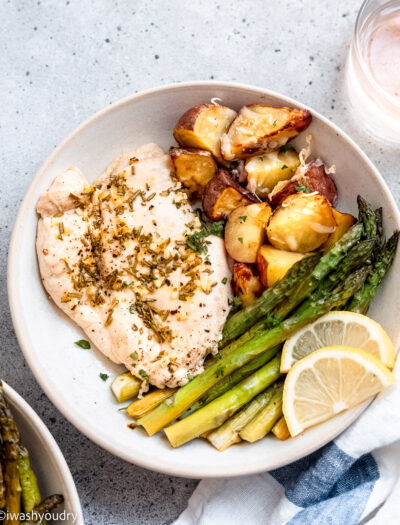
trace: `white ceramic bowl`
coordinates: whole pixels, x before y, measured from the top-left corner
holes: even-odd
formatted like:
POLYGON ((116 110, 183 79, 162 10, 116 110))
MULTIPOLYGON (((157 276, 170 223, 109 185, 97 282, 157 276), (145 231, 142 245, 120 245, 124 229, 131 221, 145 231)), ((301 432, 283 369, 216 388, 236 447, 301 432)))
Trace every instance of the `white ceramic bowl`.
POLYGON ((9 403, 19 431, 20 431, 22 443, 28 448, 32 465, 38 479, 42 497, 46 497, 52 494, 62 494, 64 498, 64 504, 56 509, 53 513, 60 513, 60 519, 63 512, 70 513, 68 519, 53 520, 51 523, 83 525, 83 520, 81 506, 74 482, 67 464, 55 440, 41 419, 19 394, 3 381, 5 395, 9 403), (76 515, 74 519, 71 514, 76 515))
MULTIPOLYGON (((99 379, 99 372, 107 372, 112 376, 122 370, 101 356, 100 352, 81 350, 73 343, 82 336, 77 327, 59 311, 49 299, 41 285, 35 251, 36 218, 35 205, 40 194, 46 190, 55 176, 70 166, 77 166, 93 181, 114 157, 122 151, 153 140, 166 149, 174 143, 172 133, 174 125, 182 113, 191 106, 209 101, 213 97, 219 97, 224 104, 237 109, 248 103, 267 103, 275 105, 303 106, 295 101, 264 89, 230 83, 210 82, 195 82, 160 87, 128 97, 102 110, 77 128, 57 147, 38 172, 21 206, 12 237, 9 260, 9 295, 14 326, 23 352, 36 378, 55 405, 83 433, 108 451, 140 466, 170 474, 191 477, 224 477, 248 474, 276 468, 300 458, 322 446, 346 428, 365 409, 363 405, 307 432, 298 438, 284 442, 269 438, 250 445, 233 446, 221 454, 200 439, 177 449, 172 449, 162 434, 149 439, 140 430, 130 431, 107 385, 99 379)), ((380 174, 353 141, 327 119, 312 111, 313 121, 306 133, 314 134, 313 153, 319 155, 329 164, 335 164, 337 169, 336 182, 339 189, 339 209, 356 213, 356 197, 359 192, 375 205, 384 207, 385 226, 387 233, 400 226, 400 218, 394 201, 380 174)), ((384 326, 397 346, 400 336, 400 327, 397 313, 400 309, 400 294, 396 293, 400 278, 400 258, 399 256, 371 308, 371 315, 384 326)), ((297 140, 298 145, 305 143, 304 132, 297 140)))

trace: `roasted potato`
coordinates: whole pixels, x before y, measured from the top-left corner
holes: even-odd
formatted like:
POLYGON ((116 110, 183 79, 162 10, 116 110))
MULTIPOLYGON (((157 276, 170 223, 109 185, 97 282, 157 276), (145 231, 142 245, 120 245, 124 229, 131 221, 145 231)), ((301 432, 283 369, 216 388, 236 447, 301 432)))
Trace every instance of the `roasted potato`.
POLYGON ((235 209, 240 206, 249 204, 260 201, 254 195, 244 188, 230 176, 229 172, 224 169, 220 169, 214 177, 209 181, 204 192, 202 201, 203 209, 210 220, 217 221, 226 217, 235 209))
POLYGON ((346 213, 342 213, 336 210, 337 209, 332 209, 337 225, 336 230, 331 234, 329 236, 327 240, 323 245, 322 248, 325 253, 330 250, 335 243, 345 234, 356 221, 356 218, 350 214, 346 213))
POLYGON ((171 148, 169 152, 174 168, 176 176, 180 181, 189 191, 193 196, 201 196, 207 184, 217 171, 217 165, 211 153, 207 151, 196 148, 171 148))
POLYGON ((246 160, 245 167, 247 174, 247 185, 248 189, 262 198, 266 199, 277 183, 284 180, 288 180, 292 177, 300 163, 298 153, 293 149, 281 152, 277 151, 266 153, 261 156, 253 157, 246 160))
POLYGON ((222 161, 221 152, 221 138, 228 128, 236 116, 236 111, 224 106, 209 104, 202 104, 188 109, 181 117, 177 123, 174 130, 174 137, 180 146, 187 147, 192 147, 204 149, 212 153, 217 160, 222 161))
POLYGON ((251 267, 243 263, 235 263, 233 270, 233 283, 234 293, 241 299, 243 307, 245 307, 252 303, 256 298, 260 296, 263 290, 263 287, 258 276, 255 275, 251 267))
POLYGON ((262 284, 267 288, 271 286, 276 282, 284 277, 290 267, 305 256, 306 254, 277 249, 270 245, 262 245, 257 254, 257 264, 262 284))
POLYGON ((336 186, 331 176, 326 173, 325 166, 319 159, 311 162, 303 167, 300 167, 290 181, 282 182, 277 184, 269 196, 272 207, 279 206, 283 200, 290 195, 300 192, 312 193, 317 192, 326 197, 329 202, 333 207, 336 203, 338 194, 336 186))
POLYGON ((232 258, 239 262, 256 263, 257 254, 258 250, 262 244, 265 236, 265 228, 271 215, 271 207, 266 203, 258 203, 238 207, 229 215, 225 229, 225 246, 228 253, 232 258))
POLYGON ((306 110, 294 109, 257 104, 253 104, 242 108, 227 132, 221 138, 221 151, 223 158, 229 161, 236 159, 242 159, 278 149, 282 145, 308 127, 312 119, 311 113, 306 110))
POLYGON ((267 230, 268 238, 270 242, 275 248, 296 252, 304 253, 312 251, 320 247, 336 229, 336 223, 332 209, 326 197, 318 194, 296 193, 298 194, 288 196, 274 212, 269 222, 267 230))

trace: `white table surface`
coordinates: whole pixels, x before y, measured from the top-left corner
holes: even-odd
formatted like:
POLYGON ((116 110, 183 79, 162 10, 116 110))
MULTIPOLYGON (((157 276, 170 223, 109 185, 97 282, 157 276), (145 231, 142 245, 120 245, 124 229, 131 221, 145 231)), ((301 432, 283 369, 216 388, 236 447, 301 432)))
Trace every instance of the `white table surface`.
POLYGON ((196 485, 196 481, 165 476, 133 466, 99 448, 71 426, 49 401, 33 377, 18 347, 9 312, 6 287, 6 270, 9 239, 18 208, 35 173, 47 156, 69 131, 93 113, 116 100, 143 89, 171 82, 214 79, 244 82, 266 87, 296 98, 332 119, 356 140, 380 169, 396 198, 400 197, 400 151, 378 144, 361 130, 350 113, 343 89, 344 64, 359 2, 352 0, 241 0, 154 1, 102 0, 3 0, 0 4, 1 31, 0 36, 0 155, 1 160, 0 209, 0 306, 1 376, 27 400, 45 421, 65 454, 78 488, 87 525, 168 524, 179 515, 196 485))

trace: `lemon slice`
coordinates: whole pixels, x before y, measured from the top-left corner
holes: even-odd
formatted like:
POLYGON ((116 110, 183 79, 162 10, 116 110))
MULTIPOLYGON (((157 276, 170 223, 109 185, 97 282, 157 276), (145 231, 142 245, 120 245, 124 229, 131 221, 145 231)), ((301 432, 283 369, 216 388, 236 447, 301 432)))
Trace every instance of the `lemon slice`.
POLYGON ((287 340, 283 348, 281 363, 281 372, 285 373, 290 370, 294 363, 314 351, 326 346, 337 345, 343 345, 363 349, 378 358, 389 368, 393 368, 395 360, 395 353, 393 345, 389 337, 380 325, 368 317, 357 313, 342 311, 332 311, 298 331, 287 340))
POLYGON ((316 351, 297 362, 290 370, 285 381, 283 395, 283 412, 291 435, 295 436, 307 428, 331 418, 342 411, 356 406, 395 382, 395 377, 377 358, 366 351, 343 346, 330 346, 316 351))

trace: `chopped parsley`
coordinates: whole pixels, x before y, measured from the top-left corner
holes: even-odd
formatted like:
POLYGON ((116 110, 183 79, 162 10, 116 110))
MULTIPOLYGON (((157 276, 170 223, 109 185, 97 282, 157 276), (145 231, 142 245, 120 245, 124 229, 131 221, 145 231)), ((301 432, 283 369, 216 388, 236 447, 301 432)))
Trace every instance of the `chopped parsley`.
POLYGON ((238 240, 242 245, 244 241, 243 237, 238 237, 238 240))
POLYGON ((288 143, 284 145, 283 145, 279 148, 279 152, 282 153, 289 151, 295 151, 295 149, 292 144, 288 143))
POLYGON ((215 235, 221 238, 225 237, 224 236, 224 221, 218 221, 211 223, 207 223, 203 225, 202 229, 197 231, 192 234, 187 236, 187 244, 189 248, 193 250, 197 254, 206 254, 208 251, 207 245, 211 242, 204 239, 210 235, 215 235))
POLYGON ((180 208, 182 204, 180 203, 176 203, 175 205, 177 209, 181 209, 180 208))
POLYGON ((221 377, 225 376, 224 375, 224 367, 220 365, 219 365, 216 370, 215 372, 215 376, 216 378, 221 377))
POLYGON ((139 371, 139 375, 145 380, 148 382, 149 381, 149 377, 147 373, 146 373, 144 369, 140 369, 139 371))
POLYGON ((129 284, 125 281, 123 281, 121 287, 122 289, 130 287, 135 283, 133 281, 130 283, 129 284))
POLYGON ((295 188, 296 191, 299 192, 310 193, 310 191, 311 191, 309 186, 301 185, 296 185, 295 188))
POLYGON ((159 278, 157 276, 153 275, 150 276, 152 280, 156 280, 159 278))
POLYGON ((134 351, 134 352, 130 354, 130 356, 133 360, 137 360, 138 359, 138 355, 137 351, 134 351))
POLYGON ((227 284, 228 278, 226 277, 224 277, 221 281, 222 284, 227 284))
POLYGON ((219 351, 217 353, 213 354, 213 357, 218 360, 221 359, 222 356, 221 355, 219 351))
POLYGON ((107 380, 109 377, 110 376, 104 373, 100 373, 99 376, 103 381, 107 381, 107 380))
POLYGON ((235 296, 236 297, 233 297, 232 303, 234 307, 237 307, 235 308, 241 307, 242 303, 241 299, 239 297, 235 296))
POLYGON ((275 120, 272 125, 274 127, 276 127, 277 123, 277 120, 275 120))
POLYGON ((289 167, 285 164, 283 164, 283 167, 282 165, 281 170, 284 170, 288 168, 289 167))
POLYGON ((81 340, 75 342, 76 345, 84 349, 90 349, 91 347, 90 342, 86 340, 81 339, 81 340))
POLYGON ((246 222, 247 216, 240 216, 239 218, 244 224, 245 220, 246 222))
POLYGON ((132 314, 134 314, 135 310, 136 312, 136 308, 135 304, 131 303, 133 304, 130 304, 129 308, 129 312, 132 314))

